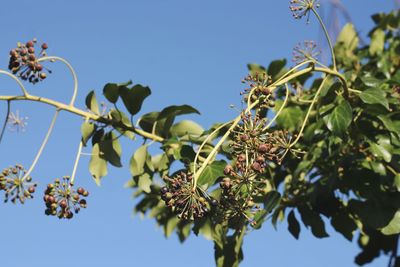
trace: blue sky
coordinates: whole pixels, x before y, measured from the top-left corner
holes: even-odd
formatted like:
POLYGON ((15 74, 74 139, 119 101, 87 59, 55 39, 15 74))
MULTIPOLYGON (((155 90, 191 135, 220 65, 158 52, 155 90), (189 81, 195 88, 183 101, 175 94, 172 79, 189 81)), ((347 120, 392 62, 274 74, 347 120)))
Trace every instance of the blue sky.
MULTIPOLYGON (((69 60, 78 73, 80 90, 77 101, 78 107, 84 107, 84 96, 94 88, 100 95, 104 84, 108 82, 123 82, 129 80, 151 86, 153 93, 144 106, 143 112, 158 110, 172 104, 190 104, 198 108, 203 115, 192 118, 206 127, 217 121, 227 121, 236 115, 236 111, 229 108, 230 104, 240 105, 241 78, 246 75, 246 63, 268 64, 273 59, 290 57, 292 47, 304 39, 319 39, 319 32, 314 19, 309 26, 304 22, 291 19, 287 0, 210 1, 157 0, 137 1, 120 0, 108 1, 51 1, 3 0, 0 10, 1 35, 0 50, 0 68, 7 68, 9 50, 19 41, 25 41, 34 37, 49 44, 49 54, 63 57, 69 60)), ((44 216, 44 206, 40 196, 22 206, 0 205, 0 220, 2 266, 12 267, 33 266, 120 266, 213 266, 213 244, 202 238, 192 237, 182 246, 175 236, 167 240, 152 220, 132 216, 132 191, 122 187, 130 176, 127 168, 112 169, 99 188, 94 185, 87 170, 88 158, 84 157, 78 170, 77 182, 90 190, 89 207, 70 222, 44 216)), ((350 243, 330 229, 331 238, 316 241, 303 227, 300 240, 295 242, 282 223, 276 232, 267 222, 262 230, 249 234, 244 241, 245 262, 240 266, 248 267, 265 262, 270 266, 294 266, 305 267, 354 266, 353 259, 358 250, 356 243, 350 243)), ((81 119, 69 114, 62 113, 47 147, 32 176, 43 186, 55 178, 70 174, 79 140, 81 119)), ((27 132, 18 134, 7 132, 0 149, 0 168, 19 163, 29 166, 50 123, 52 111, 47 107, 33 103, 15 103, 12 108, 30 117, 27 132)), ((72 81, 63 65, 51 64, 53 73, 45 83, 26 87, 33 93, 67 102, 71 94, 72 81)), ((348 0, 344 2, 361 34, 365 37, 372 24, 370 15, 379 11, 387 11, 395 7, 392 0, 348 0)), ((0 77, 0 94, 16 94, 18 89, 8 78, 0 77)), ((124 142, 125 163, 138 145, 124 142)), ((382 258, 368 266, 383 266, 387 259, 382 258)), ((5 113, 5 104, 0 102, 0 115, 5 113)))

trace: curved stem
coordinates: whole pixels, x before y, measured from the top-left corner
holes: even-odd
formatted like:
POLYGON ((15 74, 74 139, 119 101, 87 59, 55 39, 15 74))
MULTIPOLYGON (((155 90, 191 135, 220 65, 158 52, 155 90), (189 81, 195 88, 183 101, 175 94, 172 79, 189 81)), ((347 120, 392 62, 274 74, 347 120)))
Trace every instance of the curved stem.
POLYGON ((80 159, 83 146, 83 144, 82 139, 79 144, 77 153, 73 169, 71 176, 71 183, 74 183, 74 180, 76 176, 76 173, 79 162, 80 159))
POLYGON ((362 91, 354 89, 348 88, 349 92, 358 93, 356 94, 361 94, 362 92, 362 91))
POLYGON ((9 117, 10 113, 11 105, 10 101, 7 101, 7 110, 4 123, 0 134, 0 143, 1 143, 3 136, 4 135, 7 124, 9 117))
POLYGON ((273 119, 263 128, 263 131, 267 130, 275 121, 281 113, 285 106, 286 106, 289 96, 289 88, 287 84, 285 84, 286 92, 285 98, 283 103, 279 110, 275 115, 273 119))
POLYGON ((77 76, 72 66, 69 62, 64 59, 60 57, 51 56, 48 56, 38 59, 38 62, 43 61, 49 60, 50 61, 60 61, 64 63, 67 66, 71 73, 73 77, 74 83, 73 94, 70 101, 69 105, 72 106, 73 106, 77 95, 78 89, 78 81, 77 76))
POLYGON ((270 86, 274 86, 275 84, 279 82, 290 74, 294 72, 296 70, 304 66, 305 65, 315 62, 315 60, 308 60, 306 61, 305 61, 297 65, 292 68, 286 73, 281 76, 277 81, 273 82, 270 86))
POLYGON ((233 122, 231 121, 230 121, 223 124, 216 128, 213 132, 209 134, 205 140, 203 141, 198 150, 195 157, 194 162, 194 175, 196 175, 197 166, 197 162, 201 152, 206 143, 212 138, 212 136, 224 127, 229 124, 233 122))
POLYGON ((31 173, 35 167, 43 151, 43 150, 47 143, 55 124, 57 118, 59 114, 60 110, 57 109, 54 115, 51 123, 48 130, 44 140, 43 141, 41 146, 34 160, 29 169, 26 173, 22 179, 23 180, 25 180, 31 173))
MULTIPOLYGON (((241 114, 233 121, 231 126, 224 135, 215 146, 213 150, 210 153, 198 171, 194 176, 194 188, 196 188, 199 177, 217 152, 220 147, 225 141, 231 132, 236 126, 240 121, 241 119, 242 114, 241 114)), ((257 100, 249 106, 246 108, 245 113, 249 111, 259 104, 259 100, 257 100)))
POLYGON ((319 95, 323 88, 328 76, 326 76, 322 81, 314 97, 306 115, 300 130, 296 138, 289 146, 289 148, 291 148, 299 141, 307 123, 309 117, 314 105, 316 102, 319 95))
POLYGON ((322 19, 318 13, 315 9, 314 7, 312 8, 311 9, 313 13, 314 13, 318 20, 323 30, 329 45, 331 55, 332 59, 333 68, 336 72, 337 70, 336 61, 333 47, 331 39, 325 25, 322 20, 322 19))
POLYGON ((8 76, 15 80, 20 87, 24 96, 26 97, 30 95, 28 93, 27 91, 22 83, 18 78, 18 77, 6 71, 0 70, 0 74, 3 74, 8 76))

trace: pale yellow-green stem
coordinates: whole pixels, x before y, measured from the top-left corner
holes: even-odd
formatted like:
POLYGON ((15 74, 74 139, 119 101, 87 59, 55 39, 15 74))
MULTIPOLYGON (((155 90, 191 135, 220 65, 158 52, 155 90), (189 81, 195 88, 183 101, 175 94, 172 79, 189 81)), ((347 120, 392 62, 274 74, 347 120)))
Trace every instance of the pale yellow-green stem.
MULTIPOLYGON (((227 139, 231 132, 236 126, 240 121, 241 119, 242 114, 241 114, 233 121, 231 126, 227 131, 221 138, 210 153, 194 177, 194 188, 196 188, 199 177, 217 152, 220 147, 225 141, 227 139)), ((246 113, 259 104, 259 100, 257 100, 249 106, 247 108, 244 113, 246 113)))
POLYGON ((128 126, 124 124, 120 123, 116 123, 111 120, 105 118, 100 116, 80 109, 51 99, 30 95, 26 96, 0 96, 0 100, 7 101, 23 101, 21 100, 39 102, 50 105, 55 107, 59 110, 64 110, 71 113, 78 115, 84 118, 88 118, 91 120, 102 122, 106 122, 119 127, 125 130, 133 132, 145 138, 157 141, 158 142, 163 142, 164 138, 147 132, 132 126, 128 126))
POLYGON ((73 94, 71 98, 71 100, 69 104, 70 106, 74 106, 75 101, 77 96, 78 90, 78 81, 77 76, 71 64, 66 60, 60 57, 52 56, 46 56, 41 58, 40 59, 39 57, 38 62, 50 60, 48 61, 60 61, 66 65, 70 71, 72 75, 74 84, 73 90, 73 94))
POLYGON ((270 85, 268 85, 273 87, 276 83, 280 83, 279 82, 290 74, 292 73, 296 70, 308 64, 315 62, 315 60, 309 60, 305 61, 297 65, 292 68, 287 72, 284 74, 278 79, 270 85))
POLYGON ((322 81, 310 105, 304 120, 300 130, 296 138, 289 146, 289 148, 291 148, 299 141, 307 123, 309 117, 313 108, 313 107, 317 100, 320 93, 323 88, 328 76, 326 76, 322 81))
POLYGON ((197 166, 198 159, 203 148, 212 137, 212 136, 224 127, 229 124, 233 122, 231 121, 230 121, 223 124, 216 128, 213 132, 209 134, 205 140, 203 141, 198 150, 195 157, 194 162, 194 170, 193 172, 196 176, 197 166))
POLYGON ((44 139, 41 146, 40 147, 38 152, 28 171, 25 174, 22 179, 24 181, 31 173, 35 167, 46 145, 48 141, 54 127, 56 121, 59 114, 60 110, 57 109, 54 115, 48 130, 44 139))
POLYGON ((322 19, 318 13, 313 6, 311 9, 313 13, 314 13, 318 20, 323 30, 329 45, 331 55, 332 59, 333 69, 335 71, 337 71, 336 61, 333 47, 331 39, 325 25, 322 20, 322 19))
POLYGON ((22 83, 18 78, 18 77, 11 73, 7 71, 1 70, 0 69, 0 74, 3 74, 10 77, 15 81, 16 81, 19 86, 21 89, 24 96, 29 96, 29 94, 22 83))
MULTIPOLYGON (((73 169, 71 176, 71 180, 70 180, 73 185, 76 175, 77 169, 79 162, 80 159, 82 154, 83 142, 82 137, 79 143, 78 149, 75 161, 73 169)), ((85 122, 88 122, 88 118, 87 119, 86 117, 85 122)))
POLYGON ((0 144, 1 142, 5 132, 5 130, 7 126, 8 121, 11 110, 11 105, 10 101, 7 101, 7 110, 4 122, 2 128, 2 129, 0 133, 0 144))
POLYGON ((287 103, 289 96, 289 88, 287 84, 285 84, 286 93, 284 101, 281 106, 280 108, 273 118, 263 129, 263 131, 264 131, 271 127, 271 126, 279 116, 283 110, 287 103))

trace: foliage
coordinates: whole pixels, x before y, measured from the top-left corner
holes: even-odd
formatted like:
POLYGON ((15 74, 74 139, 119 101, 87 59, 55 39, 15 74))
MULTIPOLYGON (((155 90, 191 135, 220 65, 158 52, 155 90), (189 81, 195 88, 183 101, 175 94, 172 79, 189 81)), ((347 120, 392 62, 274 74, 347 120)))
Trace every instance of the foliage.
MULTIPOLYGON (((137 116, 146 99, 151 93, 150 88, 130 82, 105 84, 103 95, 113 108, 103 112, 94 92, 90 92, 86 98, 87 112, 73 107, 74 96, 69 106, 52 100, 32 96, 22 87, 22 96, 0 97, 9 104, 15 100, 37 101, 54 106, 58 112, 64 110, 74 113, 86 119, 81 128, 82 140, 78 150, 77 163, 83 146, 93 146, 89 170, 97 184, 107 175, 109 165, 120 167, 122 150, 119 140, 123 136, 135 141, 140 135, 145 141, 131 156, 129 168, 133 178, 127 183, 134 191, 134 196, 138 201, 134 211, 152 217, 162 226, 167 237, 176 232, 182 242, 192 233, 212 239, 214 243, 216 265, 221 267, 238 266, 244 257, 242 249, 244 238, 251 228, 256 230, 269 220, 277 228, 278 223, 287 220, 289 232, 298 240, 302 229, 309 229, 316 238, 328 238, 325 224, 330 223, 334 229, 350 241, 357 237, 361 251, 355 258, 357 264, 364 265, 383 253, 390 254, 391 266, 398 266, 397 246, 400 230, 400 110, 398 106, 400 99, 400 39, 399 32, 400 12, 373 15, 375 26, 370 33, 370 44, 361 47, 354 25, 347 24, 338 37, 335 45, 331 47, 332 67, 326 67, 315 58, 315 43, 307 41, 304 49, 299 45, 295 50, 295 66, 288 70, 286 60, 278 60, 271 63, 268 68, 255 64, 249 64, 249 74, 244 80, 243 101, 246 107, 235 119, 226 123, 217 123, 207 130, 191 120, 176 120, 182 115, 200 113, 189 105, 173 106, 141 115, 134 124, 133 117, 137 116), (149 147, 157 144, 159 153, 151 154, 149 147)), ((319 18, 314 1, 290 1, 296 19, 314 14, 319 18)), ((20 178, 22 183, 36 163, 36 158, 30 169, 20 178)), ((70 180, 73 186, 76 165, 70 180)), ((58 58, 44 57, 37 62, 58 58)), ((69 211, 61 217, 72 217, 69 211)), ((14 53, 21 54, 20 47, 14 53)))

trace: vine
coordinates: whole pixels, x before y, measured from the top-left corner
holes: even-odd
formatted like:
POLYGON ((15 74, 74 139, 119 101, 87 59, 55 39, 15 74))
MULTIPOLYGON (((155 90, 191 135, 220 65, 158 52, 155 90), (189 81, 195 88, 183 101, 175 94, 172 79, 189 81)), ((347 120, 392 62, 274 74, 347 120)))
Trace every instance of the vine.
MULTIPOLYGON (((242 81, 246 87, 241 94, 243 108, 236 117, 226 122, 216 124, 206 131, 194 122, 185 120, 174 123, 179 115, 200 113, 190 105, 175 105, 143 115, 133 123, 145 100, 151 93, 150 88, 130 82, 106 84, 102 93, 112 108, 106 109, 98 102, 94 90, 86 96, 86 110, 75 106, 78 89, 78 79, 72 65, 63 58, 47 55, 48 45, 44 43, 36 54, 37 39, 19 44, 10 51, 9 71, 0 70, 0 74, 11 77, 21 89, 20 95, 0 95, 0 101, 7 102, 7 110, 0 134, 0 144, 10 118, 12 101, 32 101, 54 107, 55 114, 37 154, 28 170, 18 164, 4 169, 0 175, 0 191, 5 191, 5 200, 23 203, 37 191, 31 176, 48 142, 59 113, 65 111, 76 115, 84 120, 71 176, 64 176, 47 185, 44 191, 45 214, 68 220, 87 206, 88 191, 81 187, 75 188, 78 164, 82 155, 90 155, 89 171, 97 184, 107 175, 109 164, 120 168, 122 151, 119 139, 124 137, 134 140, 138 136, 143 138, 143 143, 131 157, 129 166, 132 177, 128 185, 136 189, 135 197, 140 198, 135 211, 145 213, 149 210, 168 235, 172 225, 182 239, 186 238, 191 229, 197 234, 208 230, 215 244, 217 266, 237 266, 244 256, 241 250, 244 236, 250 229, 259 229, 265 220, 270 219, 274 225, 285 217, 288 209, 289 232, 297 239, 301 230, 295 214, 300 214, 305 225, 318 238, 328 237, 320 213, 330 219, 334 228, 350 240, 357 229, 360 233, 360 245, 364 251, 371 250, 371 243, 363 243, 363 235, 392 243, 398 231, 398 194, 400 169, 398 164, 400 137, 396 100, 400 99, 398 80, 400 60, 396 55, 400 42, 389 20, 375 18, 379 25, 372 33, 376 44, 357 50, 358 36, 350 24, 346 26, 343 34, 334 45, 318 12, 319 4, 313 0, 291 0, 290 9, 296 19, 315 17, 323 30, 330 49, 331 66, 319 62, 316 42, 305 41, 294 48, 293 60, 296 64, 290 69, 285 68, 286 61, 277 61, 267 69, 257 65, 249 65, 250 74, 242 81), (66 103, 30 94, 22 82, 34 84, 45 81, 52 72, 44 66, 49 62, 60 62, 66 65, 72 76, 74 84, 70 101, 66 103), (369 210, 375 208, 378 204, 385 203, 382 209, 391 211, 381 221, 369 219, 369 210), (383 64, 378 57, 388 49, 385 62, 390 59, 394 63, 383 72, 370 72, 383 64), (161 153, 157 155, 149 154, 148 147, 156 143, 161 153), (353 177, 375 177, 361 186, 353 177), (380 191, 371 193, 365 188, 376 183, 380 191), (308 90, 302 89, 310 76, 315 80, 308 90), (81 151, 90 144, 93 151, 88 154, 81 151), (338 198, 337 194, 346 194, 346 201, 338 198), (377 83, 383 76, 387 78, 386 83, 377 83), (179 162, 179 167, 171 166, 175 162, 179 162), (391 41, 385 47, 385 38, 391 41), (390 94, 390 101, 385 97, 390 94)), ((390 264, 395 265, 396 254, 392 245, 390 264)), ((378 248, 388 253, 387 247, 378 248)), ((363 255, 357 261, 364 263, 363 255)))

